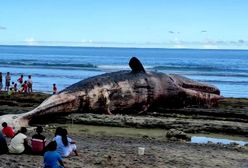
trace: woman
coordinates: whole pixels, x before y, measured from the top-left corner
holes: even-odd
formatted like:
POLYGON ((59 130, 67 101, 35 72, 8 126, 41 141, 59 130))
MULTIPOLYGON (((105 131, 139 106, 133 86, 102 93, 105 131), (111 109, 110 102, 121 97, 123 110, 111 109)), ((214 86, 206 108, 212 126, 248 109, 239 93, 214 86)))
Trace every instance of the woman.
POLYGON ((21 128, 11 140, 9 147, 8 145, 9 151, 9 153, 18 154, 25 153, 29 153, 31 152, 31 148, 28 144, 28 140, 26 135, 24 135, 28 132, 27 131, 26 127, 21 127, 21 128))
POLYGON ((54 139, 56 141, 57 145, 57 151, 62 157, 66 157, 70 155, 73 151, 77 157, 78 155, 76 148, 75 141, 74 141, 70 138, 67 136, 67 131, 66 129, 62 129, 61 131, 61 135, 56 135, 54 139))

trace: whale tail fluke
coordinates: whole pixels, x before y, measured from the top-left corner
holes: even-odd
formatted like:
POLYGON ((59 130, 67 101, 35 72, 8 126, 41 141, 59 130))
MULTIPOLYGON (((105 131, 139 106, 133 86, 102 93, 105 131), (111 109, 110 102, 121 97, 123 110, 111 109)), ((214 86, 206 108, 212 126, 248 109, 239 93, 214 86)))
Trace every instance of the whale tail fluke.
POLYGON ((129 65, 132 70, 133 73, 138 73, 142 72, 145 73, 145 70, 142 64, 139 60, 138 58, 134 57, 132 57, 129 62, 129 65))

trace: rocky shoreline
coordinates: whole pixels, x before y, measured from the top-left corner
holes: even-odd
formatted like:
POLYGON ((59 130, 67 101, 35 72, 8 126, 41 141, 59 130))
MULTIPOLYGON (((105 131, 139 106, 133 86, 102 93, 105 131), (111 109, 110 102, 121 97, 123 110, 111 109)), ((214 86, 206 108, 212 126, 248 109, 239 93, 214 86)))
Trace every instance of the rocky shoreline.
MULTIPOLYGON (((188 138, 187 134, 209 134, 213 133, 247 137, 248 133, 248 116, 247 112, 248 108, 248 99, 242 99, 226 98, 221 100, 218 107, 210 108, 189 107, 181 109, 160 109, 155 112, 150 112, 140 115, 128 115, 80 114, 74 113, 74 114, 54 116, 47 116, 46 120, 39 119, 44 122, 33 121, 32 125, 42 124, 45 128, 44 133, 49 141, 53 139, 54 130, 58 125, 67 128, 72 138, 76 140, 80 155, 79 157, 70 157, 64 159, 66 167, 75 168, 86 168, 90 167, 95 168, 105 167, 112 168, 148 168, 155 167, 162 168, 166 167, 170 168, 179 167, 220 167, 227 168, 248 167, 248 153, 247 146, 241 147, 237 144, 229 145, 206 143, 208 144, 194 144, 184 141, 171 141, 171 135, 173 138, 173 132, 166 135, 165 131, 175 130, 188 138), (125 129, 124 131, 137 128, 133 136, 121 133, 120 129, 125 129), (154 132, 159 129, 163 131, 160 137, 153 136, 150 132, 154 132), (138 147, 145 147, 145 155, 138 155, 138 147), (140 134, 143 128, 150 129, 145 135, 140 134), (96 132, 88 129, 91 125, 95 125, 96 132), (108 135, 104 132, 108 130, 108 135), (114 132, 112 128, 117 129, 114 132)), ((5 93, 0 93, 0 115, 11 113, 14 114, 22 113, 31 110, 37 106, 50 95, 41 93, 34 93, 30 95, 17 94, 9 96, 5 93)), ((0 167, 20 168, 21 167, 33 168, 42 167, 42 156, 19 155, 12 155, 6 154, 0 156, 0 167)), ((29 135, 35 134, 31 127, 29 128, 29 135)))
MULTIPOLYGON (((188 133, 218 133, 248 136, 248 99, 230 98, 225 98, 219 102, 218 107, 208 108, 190 107, 178 109, 160 109, 155 112, 148 112, 141 115, 120 115, 88 114, 90 113, 81 114, 75 113, 68 115, 49 116, 44 120, 33 121, 33 125, 41 122, 39 121, 47 121, 40 124, 45 124, 49 123, 49 119, 54 122, 61 123, 68 123, 72 122, 77 124, 98 125, 111 126, 124 127, 147 128, 177 129, 188 133)), ((37 106, 50 95, 42 93, 34 93, 29 95, 19 94, 9 96, 5 93, 0 93, 0 115, 11 113, 14 114, 22 113, 31 110, 37 106)))

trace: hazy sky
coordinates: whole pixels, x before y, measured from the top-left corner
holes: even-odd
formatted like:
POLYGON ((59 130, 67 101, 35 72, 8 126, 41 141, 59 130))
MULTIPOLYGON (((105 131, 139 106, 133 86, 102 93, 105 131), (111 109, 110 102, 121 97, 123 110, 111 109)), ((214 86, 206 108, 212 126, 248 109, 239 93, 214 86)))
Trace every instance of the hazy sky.
POLYGON ((181 48, 235 48, 248 49, 248 24, 247 20, 248 14, 248 0, 38 0, 1 0, 0 7, 0 44, 42 45, 55 45, 96 46, 143 47, 181 48))

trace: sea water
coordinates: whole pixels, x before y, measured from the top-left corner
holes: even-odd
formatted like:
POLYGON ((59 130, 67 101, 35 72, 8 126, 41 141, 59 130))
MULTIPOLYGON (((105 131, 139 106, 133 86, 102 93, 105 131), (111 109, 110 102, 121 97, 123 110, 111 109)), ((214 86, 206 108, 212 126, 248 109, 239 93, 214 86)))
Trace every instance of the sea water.
POLYGON ((216 86, 221 89, 221 94, 226 97, 243 97, 248 98, 248 50, 212 50, 190 49, 159 49, 137 48, 106 48, 84 47, 56 47, 34 46, 0 46, 0 72, 3 72, 3 82, 6 72, 10 72, 12 81, 16 82, 17 78, 23 73, 26 81, 28 75, 32 75, 33 85, 34 91, 38 91, 51 93, 53 83, 57 84, 59 91, 74 83, 86 78, 104 73, 122 70, 126 70, 130 69, 128 65, 129 59, 133 56, 138 57, 148 71, 157 71, 167 73, 173 73, 182 75, 201 82, 205 82, 216 86))

